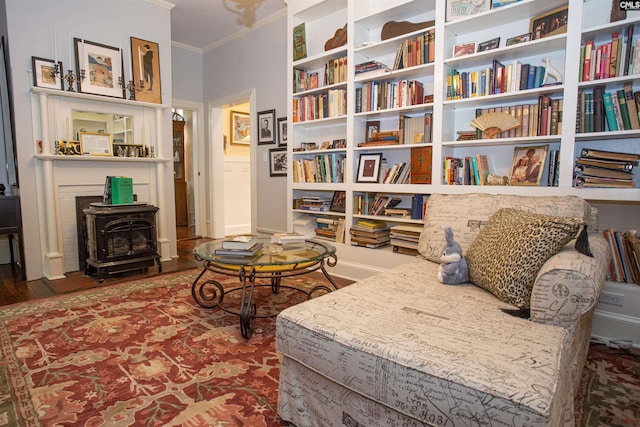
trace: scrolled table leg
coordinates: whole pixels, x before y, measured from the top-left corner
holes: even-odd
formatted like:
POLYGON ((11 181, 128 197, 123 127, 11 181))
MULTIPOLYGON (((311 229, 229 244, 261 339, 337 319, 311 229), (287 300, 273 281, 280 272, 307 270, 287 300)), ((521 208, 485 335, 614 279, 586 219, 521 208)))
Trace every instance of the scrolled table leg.
POLYGON ((242 336, 246 339, 250 338, 255 328, 257 309, 256 305, 252 302, 256 276, 255 268, 252 267, 247 275, 244 265, 239 270, 239 276, 242 283, 242 289, 241 304, 239 312, 240 318, 240 327, 242 336), (249 282, 249 286, 247 286, 247 282, 249 282))
POLYGON ((210 279, 203 282, 199 283, 203 275, 207 270, 206 266, 203 271, 194 281, 192 285, 192 295, 195 301, 201 306, 205 308, 213 308, 219 305, 222 301, 224 297, 224 288, 218 281, 210 279))

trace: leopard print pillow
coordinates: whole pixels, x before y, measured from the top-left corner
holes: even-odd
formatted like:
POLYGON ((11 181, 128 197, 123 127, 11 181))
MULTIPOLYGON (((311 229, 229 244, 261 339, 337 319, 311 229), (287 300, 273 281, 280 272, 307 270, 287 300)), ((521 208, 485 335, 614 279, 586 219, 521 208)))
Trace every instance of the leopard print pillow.
POLYGON ((471 282, 489 291, 501 300, 521 308, 529 307, 532 288, 538 272, 546 260, 563 248, 576 235, 584 221, 578 218, 558 217, 530 213, 510 208, 504 208, 497 211, 489 220, 472 243, 466 255, 469 268, 469 276, 471 282))

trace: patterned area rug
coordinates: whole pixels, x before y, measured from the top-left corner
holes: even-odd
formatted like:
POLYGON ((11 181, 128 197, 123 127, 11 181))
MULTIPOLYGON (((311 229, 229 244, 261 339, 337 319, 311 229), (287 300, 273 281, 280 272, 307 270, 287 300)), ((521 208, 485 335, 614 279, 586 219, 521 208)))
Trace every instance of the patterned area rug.
MULTIPOLYGON (((114 426, 284 426, 276 413, 279 362, 275 350, 275 318, 258 318, 253 336, 247 341, 241 337, 238 317, 218 309, 209 310, 198 307, 191 295, 191 283, 200 271, 192 270, 0 308, 0 426, 114 426)), ((592 346, 582 384, 582 394, 576 401, 580 418, 577 425, 640 426, 640 361, 601 346, 592 346)), ((302 301, 305 295, 285 288, 277 295, 272 295, 270 287, 257 288, 258 315, 302 301)), ((302 277, 284 279, 290 284, 309 289, 318 282, 302 277)), ((238 285, 238 278, 216 276, 230 287, 238 285)), ((224 304, 234 308, 237 293, 225 296, 224 304)))
POLYGON ((577 415, 576 426, 618 426, 623 427, 640 426, 640 351, 633 349, 630 353, 622 350, 612 349, 600 344, 592 344, 588 356, 583 373, 579 392, 575 402, 577 415))
MULTIPOLYGON (((274 338, 275 322, 273 318, 257 318, 255 331, 249 342, 242 338, 239 327, 239 317, 219 310, 203 309, 193 301, 190 286, 200 269, 128 283, 0 308, 0 425, 165 426, 282 426, 276 411, 279 360, 276 355, 274 338)), ((283 307, 306 298, 302 293, 283 288, 278 296, 271 294, 270 286, 255 290, 259 316, 278 306, 283 307)), ((318 282, 299 277, 284 279, 283 283, 310 286, 318 282)), ((239 283, 238 278, 222 277, 222 281, 233 287, 239 283)), ((224 300, 225 306, 236 307, 231 300, 238 297, 228 294, 224 300)))

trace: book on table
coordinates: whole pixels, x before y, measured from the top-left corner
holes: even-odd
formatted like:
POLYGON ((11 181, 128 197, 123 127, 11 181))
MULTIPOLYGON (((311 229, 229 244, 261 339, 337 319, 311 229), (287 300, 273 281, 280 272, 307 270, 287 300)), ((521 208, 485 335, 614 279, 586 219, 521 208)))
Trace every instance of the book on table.
POLYGON ((233 236, 222 241, 222 249, 237 249, 246 250, 252 248, 257 242, 257 236, 253 235, 236 235, 238 236, 233 236))
POLYGON ((214 251, 215 255, 218 255, 234 257, 252 257, 256 255, 261 250, 263 246, 263 242, 257 242, 251 247, 247 249, 229 249, 221 248, 214 251))
POLYGON ((305 241, 305 236, 299 233, 276 233, 271 236, 271 242, 283 244, 288 243, 301 243, 305 241))

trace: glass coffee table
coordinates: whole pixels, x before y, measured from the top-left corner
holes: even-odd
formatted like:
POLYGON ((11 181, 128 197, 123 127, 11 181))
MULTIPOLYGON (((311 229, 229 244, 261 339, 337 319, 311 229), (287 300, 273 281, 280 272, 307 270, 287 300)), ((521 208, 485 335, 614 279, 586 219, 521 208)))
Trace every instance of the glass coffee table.
POLYGON ((310 239, 300 243, 289 243, 282 245, 271 243, 270 238, 262 238, 258 240, 264 245, 253 257, 243 257, 223 255, 218 255, 214 252, 222 247, 222 241, 207 242, 196 247, 193 252, 196 259, 203 262, 204 269, 192 284, 192 294, 195 301, 204 308, 219 308, 240 317, 240 327, 242 336, 247 339, 251 337, 255 328, 256 319, 276 316, 277 312, 258 313, 257 305, 254 301, 254 290, 261 287, 270 287, 272 295, 279 294, 282 288, 291 289, 304 293, 308 299, 337 289, 336 283, 328 273, 325 266, 334 267, 337 263, 336 248, 330 244, 310 239), (308 289, 281 284, 283 278, 307 274, 319 270, 321 271, 330 283, 331 287, 321 284, 308 289), (239 277, 240 285, 226 289, 218 279, 204 277, 207 272, 239 277), (222 303, 226 294, 240 292, 239 307, 233 308, 225 306, 222 303), (257 279, 269 279, 267 283, 256 282, 257 279))

